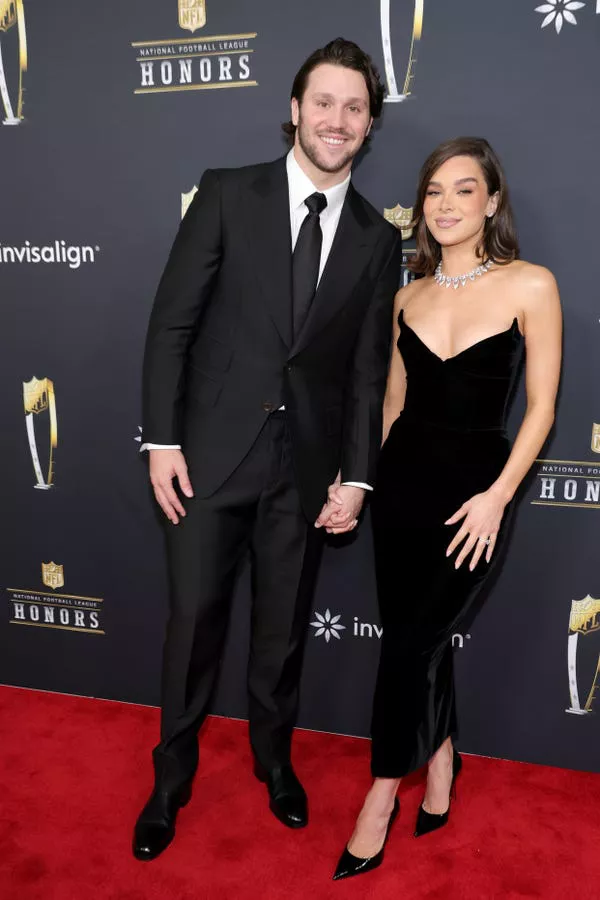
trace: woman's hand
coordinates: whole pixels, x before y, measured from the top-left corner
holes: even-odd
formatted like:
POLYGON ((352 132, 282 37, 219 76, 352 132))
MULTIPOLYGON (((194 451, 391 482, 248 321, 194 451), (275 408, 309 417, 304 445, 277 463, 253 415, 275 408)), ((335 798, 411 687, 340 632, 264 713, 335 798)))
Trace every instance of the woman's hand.
POLYGON ((473 549, 473 553, 469 566, 470 571, 473 571, 484 551, 486 560, 489 564, 493 553, 502 518, 507 501, 493 487, 487 491, 476 495, 464 503, 458 511, 444 523, 448 525, 456 524, 462 519, 464 520, 445 553, 448 558, 464 540, 463 545, 455 561, 455 568, 458 569, 473 549))

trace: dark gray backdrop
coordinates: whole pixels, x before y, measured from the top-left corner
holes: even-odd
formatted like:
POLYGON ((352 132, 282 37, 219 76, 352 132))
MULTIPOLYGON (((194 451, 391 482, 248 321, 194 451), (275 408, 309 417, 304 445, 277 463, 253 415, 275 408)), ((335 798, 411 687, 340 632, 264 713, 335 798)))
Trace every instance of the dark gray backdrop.
MULTIPOLYGON (((149 496, 145 466, 139 456, 140 368, 145 328, 156 284, 180 218, 182 198, 208 166, 235 166, 277 157, 285 151, 278 125, 287 118, 289 89, 297 67, 312 50, 339 34, 362 43, 383 69, 379 3, 207 0, 207 24, 193 34, 178 27, 178 0, 129 0, 125 3, 23 0, 30 65, 25 75, 24 122, 0 127, 0 293, 3 345, 0 355, 3 523, 0 681, 4 683, 153 704, 158 702, 160 655, 166 603, 161 534, 149 496), (181 40, 253 33, 247 67, 258 86, 136 94, 142 74, 133 42, 181 40), (23 410, 22 384, 33 377, 53 379, 59 423, 55 486, 36 491, 23 410), (11 262, 6 249, 61 242, 92 247, 94 260, 72 268, 66 263, 11 262), (71 598, 101 598, 101 635, 79 629, 72 608, 89 609, 89 601, 71 598), (41 564, 52 561, 64 567, 64 587, 43 586, 41 564), (58 609, 69 606, 69 629, 43 626, 44 608, 58 609)), ((592 447, 592 423, 600 418, 599 325, 596 279, 597 170, 600 16, 591 0, 564 21, 562 0, 552 0, 537 12, 534 0, 426 0, 411 97, 388 105, 370 150, 355 170, 355 184, 379 209, 412 205, 418 169, 428 152, 442 139, 463 134, 484 135, 505 162, 525 258, 550 267, 559 281, 565 312, 565 365, 556 427, 543 458, 575 462, 565 500, 566 473, 556 473, 552 498, 537 465, 524 487, 506 560, 478 618, 455 637, 462 746, 468 752, 598 770, 599 697, 582 716, 565 712, 572 705, 567 668, 567 643, 571 602, 600 596, 597 538, 600 520, 593 493, 600 474, 600 446, 592 447)), ((300 725, 311 728, 366 736, 379 644, 368 520, 354 541, 338 541, 326 554, 311 621, 340 615, 337 640, 309 627, 300 725)), ((244 717, 248 592, 244 576, 235 603, 226 659, 214 710, 223 714, 244 717)), ((591 624, 579 635, 575 672, 582 708, 589 693, 600 654, 599 613, 591 600, 591 624)), ((414 3, 391 0, 392 52, 400 86, 408 64, 414 3)), ((0 34, 9 90, 16 95, 17 25, 0 34)), ((43 413, 35 418, 40 456, 44 456, 47 424, 43 413)), ((521 388, 511 415, 515 427, 525 406, 521 388)), ((415 472, 415 478, 444 480, 442 470, 415 472)))

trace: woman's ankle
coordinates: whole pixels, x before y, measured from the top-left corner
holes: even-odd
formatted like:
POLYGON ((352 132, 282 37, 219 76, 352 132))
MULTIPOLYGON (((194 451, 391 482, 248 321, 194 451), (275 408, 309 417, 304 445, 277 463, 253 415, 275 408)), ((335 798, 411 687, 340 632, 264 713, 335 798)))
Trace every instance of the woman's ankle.
POLYGON ((367 796, 367 800, 365 805, 374 805, 378 807, 389 807, 393 806, 400 782, 400 779, 390 779, 376 778, 373 783, 367 796))
POLYGON ((440 769, 445 768, 449 765, 451 766, 454 752, 452 743, 449 737, 438 749, 431 758, 428 764, 428 768, 440 769))

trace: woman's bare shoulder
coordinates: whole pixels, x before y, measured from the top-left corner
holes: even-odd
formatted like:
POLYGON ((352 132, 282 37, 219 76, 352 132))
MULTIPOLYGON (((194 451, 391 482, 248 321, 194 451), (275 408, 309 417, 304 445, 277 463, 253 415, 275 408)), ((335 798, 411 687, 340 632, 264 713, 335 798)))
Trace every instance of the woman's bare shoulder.
POLYGON ((494 267, 495 273, 499 277, 496 283, 505 302, 515 310, 522 331, 530 317, 535 318, 549 314, 560 319, 560 300, 556 281, 551 271, 545 267, 522 260, 516 260, 501 266, 494 267))
POLYGON ((536 294, 544 294, 550 291, 556 290, 556 281, 552 272, 546 267, 528 262, 524 260, 516 260, 506 266, 506 274, 513 281, 515 285, 529 292, 533 292, 536 294))
POLYGON ((410 282, 399 290, 395 296, 395 310, 397 315, 403 310, 407 308, 408 304, 414 301, 431 279, 427 278, 419 278, 410 282))

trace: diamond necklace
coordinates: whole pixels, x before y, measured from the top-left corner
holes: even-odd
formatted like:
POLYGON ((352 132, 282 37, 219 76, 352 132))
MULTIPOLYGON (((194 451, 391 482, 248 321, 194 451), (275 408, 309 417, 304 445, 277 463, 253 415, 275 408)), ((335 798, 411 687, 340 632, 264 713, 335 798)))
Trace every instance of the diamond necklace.
POLYGON ((438 285, 448 288, 451 286, 456 289, 460 286, 465 286, 468 280, 474 281, 476 277, 482 276, 490 269, 493 264, 493 260, 488 260, 485 264, 479 265, 470 271, 464 274, 455 276, 448 276, 443 274, 441 260, 435 270, 434 278, 438 285))

